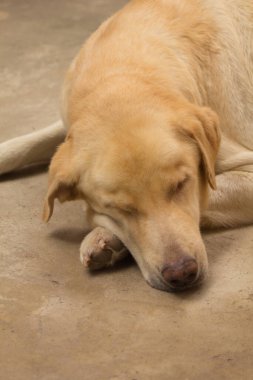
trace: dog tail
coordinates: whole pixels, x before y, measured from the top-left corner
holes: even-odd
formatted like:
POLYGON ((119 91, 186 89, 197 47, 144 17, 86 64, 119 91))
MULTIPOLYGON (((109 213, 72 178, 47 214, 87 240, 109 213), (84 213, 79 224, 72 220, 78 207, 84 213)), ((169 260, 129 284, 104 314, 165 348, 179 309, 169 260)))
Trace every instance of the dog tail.
POLYGON ((6 173, 10 172, 31 164, 37 164, 49 162, 57 147, 65 139, 66 132, 61 121, 57 121, 46 128, 26 135, 9 140, 0 144, 0 175, 6 173))

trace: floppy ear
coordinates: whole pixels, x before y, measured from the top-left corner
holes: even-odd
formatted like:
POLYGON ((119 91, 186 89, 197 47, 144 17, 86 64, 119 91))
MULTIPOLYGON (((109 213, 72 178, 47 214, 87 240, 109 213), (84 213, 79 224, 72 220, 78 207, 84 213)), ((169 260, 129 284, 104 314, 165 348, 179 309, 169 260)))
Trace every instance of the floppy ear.
POLYGON ((51 162, 49 170, 49 182, 48 191, 44 202, 43 215, 43 221, 48 222, 51 217, 53 213, 54 205, 54 201, 56 197, 61 203, 70 200, 78 199, 79 193, 76 186, 78 182, 78 177, 74 168, 71 155, 71 144, 70 140, 66 140, 58 149, 51 162))
POLYGON ((215 165, 220 143, 220 135, 219 122, 217 114, 207 107, 199 107, 193 106, 192 112, 187 117, 183 124, 184 129, 189 137, 195 140, 199 148, 201 154, 205 175, 212 189, 216 190, 215 169, 215 165))

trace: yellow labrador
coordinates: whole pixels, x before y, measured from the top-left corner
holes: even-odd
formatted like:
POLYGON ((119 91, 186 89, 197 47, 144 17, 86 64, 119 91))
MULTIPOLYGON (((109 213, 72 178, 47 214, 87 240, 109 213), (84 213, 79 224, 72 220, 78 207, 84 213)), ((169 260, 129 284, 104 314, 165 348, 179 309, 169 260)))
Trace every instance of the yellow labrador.
MULTIPOLYGON (((87 41, 71 65, 65 80, 62 103, 62 114, 64 125, 68 129, 66 138, 52 159, 49 175, 49 186, 44 207, 44 220, 49 220, 53 211, 54 200, 58 198, 61 202, 82 198, 87 204, 87 217, 93 230, 84 240, 81 247, 81 262, 93 270, 113 264, 127 255, 128 250, 133 255, 148 283, 157 288, 165 290, 180 290, 194 285, 203 280, 207 273, 208 260, 200 232, 200 225, 207 227, 234 226, 253 223, 253 0, 133 0, 101 26, 87 41)), ((50 128, 24 138, 4 143, 0 149, 1 172, 6 171, 28 163, 48 158, 52 150, 63 137, 63 128, 57 124, 50 128), (45 148, 21 157, 16 153, 23 149, 25 145, 45 148)))

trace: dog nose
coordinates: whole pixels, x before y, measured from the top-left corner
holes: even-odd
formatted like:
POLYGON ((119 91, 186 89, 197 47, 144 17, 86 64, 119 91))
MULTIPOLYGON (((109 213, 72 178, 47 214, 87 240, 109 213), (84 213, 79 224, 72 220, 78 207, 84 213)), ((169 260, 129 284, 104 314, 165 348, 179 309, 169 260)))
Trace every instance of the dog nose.
POLYGON ((198 265, 195 259, 188 257, 184 257, 172 263, 166 265, 162 271, 162 275, 165 281, 173 288, 178 289, 186 287, 194 283, 197 277, 198 269, 198 265))

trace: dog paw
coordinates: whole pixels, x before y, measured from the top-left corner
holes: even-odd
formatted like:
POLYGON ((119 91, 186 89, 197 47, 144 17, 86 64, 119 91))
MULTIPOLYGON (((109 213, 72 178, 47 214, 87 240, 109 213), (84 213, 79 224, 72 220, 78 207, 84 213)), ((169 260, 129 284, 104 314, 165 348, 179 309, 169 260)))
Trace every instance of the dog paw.
POLYGON ((80 259, 83 265, 87 268, 91 270, 96 270, 112 266, 118 261, 124 258, 127 254, 127 250, 120 240, 113 234, 104 228, 100 227, 97 227, 85 237, 81 245, 80 250, 80 259))

